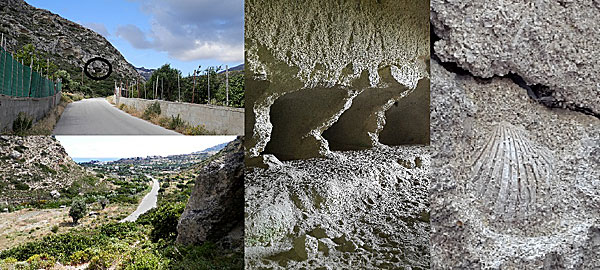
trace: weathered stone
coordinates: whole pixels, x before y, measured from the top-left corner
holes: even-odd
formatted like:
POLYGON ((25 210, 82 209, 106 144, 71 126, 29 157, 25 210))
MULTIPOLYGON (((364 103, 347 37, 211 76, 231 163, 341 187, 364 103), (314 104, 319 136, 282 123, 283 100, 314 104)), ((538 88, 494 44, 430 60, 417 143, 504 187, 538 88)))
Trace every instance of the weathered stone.
POLYGON ((61 194, 56 190, 52 190, 50 193, 53 198, 56 198, 54 199, 60 198, 61 194))
POLYGON ((566 109, 549 109, 530 98, 525 90, 509 79, 498 78, 483 82, 468 76, 460 76, 450 73, 435 62, 432 66, 431 109, 432 131, 431 219, 432 269, 464 268, 475 269, 592 269, 600 267, 598 252, 591 252, 589 247, 595 240, 594 231, 600 224, 598 181, 600 177, 600 165, 596 155, 600 150, 600 119, 566 109))
POLYGON ((428 77, 429 42, 428 23, 429 6, 427 2, 417 1, 346 1, 336 2, 286 1, 274 3, 263 0, 253 0, 246 3, 246 28, 246 67, 249 73, 246 79, 247 94, 246 99, 246 146, 249 158, 257 157, 262 153, 274 154, 279 160, 287 160, 328 156, 331 149, 340 150, 363 149, 379 144, 378 135, 383 130, 387 111, 393 104, 413 91, 420 81, 428 77))
POLYGON ((455 63, 477 76, 488 78, 496 75, 517 74, 521 76, 530 84, 541 84, 549 87, 553 98, 565 103, 587 108, 600 115, 600 76, 597 71, 600 67, 600 41, 598 13, 600 6, 599 1, 523 1, 511 0, 489 1, 482 0, 470 1, 431 0, 431 22, 435 32, 442 39, 435 43, 435 52, 442 61, 455 63))
POLYGON ((178 233, 177 242, 181 244, 199 244, 209 241, 217 243, 229 248, 239 249, 243 244, 243 229, 244 219, 243 215, 244 201, 243 193, 244 187, 244 156, 241 137, 239 137, 222 150, 221 154, 207 165, 200 171, 185 209, 179 221, 177 228, 178 233))
POLYGON ((14 159, 20 159, 22 156, 23 155, 19 152, 15 150, 14 150, 10 153, 10 157, 14 159))

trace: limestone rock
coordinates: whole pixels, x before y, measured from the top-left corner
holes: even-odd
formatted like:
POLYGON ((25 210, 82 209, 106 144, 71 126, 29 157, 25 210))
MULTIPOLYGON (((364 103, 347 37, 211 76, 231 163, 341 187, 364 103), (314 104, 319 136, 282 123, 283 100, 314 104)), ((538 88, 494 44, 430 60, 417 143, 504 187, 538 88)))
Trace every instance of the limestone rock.
POLYGON ((496 75, 517 74, 523 77, 528 84, 540 84, 549 87, 553 98, 564 103, 579 106, 600 114, 600 76, 597 71, 600 67, 600 49, 600 34, 597 30, 600 26, 597 14, 600 9, 599 1, 522 1, 512 0, 490 1, 481 0, 471 1, 457 1, 431 0, 431 21, 433 29, 441 39, 434 44, 435 52, 444 62, 453 62, 477 76, 488 78, 496 75))
POLYGON ((178 233, 177 242, 181 244, 200 244, 207 241, 218 243, 230 248, 241 248, 244 237, 242 231, 244 220, 242 210, 244 206, 243 200, 244 180, 244 156, 241 137, 238 137, 220 152, 218 157, 212 161, 200 171, 185 209, 179 221, 177 228, 178 233))
POLYGON ((20 159, 22 155, 20 152, 16 151, 12 151, 10 154, 10 157, 14 159, 20 159))
MULTIPOLYGON (((249 72, 246 83, 248 90, 246 97, 246 146, 249 158, 255 158, 262 154, 273 154, 280 160, 289 160, 329 156, 332 150, 354 150, 372 148, 380 143, 379 135, 386 125, 387 112, 400 100, 411 94, 418 86, 428 84, 429 41, 428 24, 429 5, 427 1, 359 1, 355 0, 331 2, 313 1, 280 1, 252 0, 246 2, 246 67, 249 72)), ((420 137, 421 141, 428 141, 428 124, 412 126, 416 134, 404 134, 406 138, 420 137)), ((420 106, 421 120, 428 123, 427 106, 422 103, 405 103, 409 110, 420 106)), ((397 119, 412 121, 407 115, 395 113, 397 119)), ((387 145, 398 145, 405 142, 386 139, 387 145)), ((422 89, 428 96, 428 87, 422 89)))
POLYGON ((589 247, 596 241, 600 218, 598 207, 600 200, 597 183, 600 173, 597 154, 600 150, 600 120, 590 115, 563 109, 549 109, 530 98, 525 90, 509 79, 496 78, 485 82, 471 77, 452 74, 436 63, 432 63, 432 96, 432 132, 431 219, 432 269, 594 269, 600 267, 600 255, 589 247))

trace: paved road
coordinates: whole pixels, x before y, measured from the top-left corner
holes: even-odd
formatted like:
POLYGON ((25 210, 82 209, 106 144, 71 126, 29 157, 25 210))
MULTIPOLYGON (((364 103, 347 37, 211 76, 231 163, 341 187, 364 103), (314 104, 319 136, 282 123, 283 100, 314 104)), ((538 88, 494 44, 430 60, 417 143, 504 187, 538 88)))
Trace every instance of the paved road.
POLYGON ((153 185, 151 190, 142 200, 138 207, 134 212, 124 219, 119 222, 125 222, 129 221, 134 223, 140 215, 148 211, 153 208, 157 206, 157 197, 160 186, 158 181, 148 175, 145 175, 153 180, 153 185))
POLYGON ((70 103, 66 108, 56 126, 53 132, 54 135, 179 135, 179 133, 169 130, 146 121, 132 116, 114 107, 103 98, 92 98, 70 103))

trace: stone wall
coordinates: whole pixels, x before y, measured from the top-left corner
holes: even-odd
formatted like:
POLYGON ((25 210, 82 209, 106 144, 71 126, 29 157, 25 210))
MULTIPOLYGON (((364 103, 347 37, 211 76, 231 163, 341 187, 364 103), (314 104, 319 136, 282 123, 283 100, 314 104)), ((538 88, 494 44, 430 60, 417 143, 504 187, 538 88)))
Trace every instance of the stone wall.
POLYGON ((11 131, 13 122, 21 111, 33 117, 34 122, 42 118, 54 107, 60 103, 61 93, 58 93, 54 96, 42 98, 31 98, 13 97, 2 95, 0 95, 0 131, 11 131))
MULTIPOLYGON (((244 131, 244 109, 202 104, 197 104, 183 103, 164 101, 159 101, 162 115, 170 117, 179 115, 181 119, 191 125, 204 125, 206 129, 220 135, 243 135, 244 131)), ((117 104, 122 103, 142 111, 155 101, 142 99, 121 97, 117 100, 117 104)))

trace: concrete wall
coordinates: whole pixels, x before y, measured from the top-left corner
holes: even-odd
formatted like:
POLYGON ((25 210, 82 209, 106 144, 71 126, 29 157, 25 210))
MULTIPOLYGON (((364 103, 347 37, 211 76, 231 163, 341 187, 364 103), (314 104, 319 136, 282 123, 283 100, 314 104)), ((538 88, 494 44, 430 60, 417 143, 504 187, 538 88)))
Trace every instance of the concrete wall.
POLYGON ((15 97, 0 95, 0 132, 11 131, 13 122, 18 117, 19 112, 23 112, 34 118, 34 123, 42 118, 54 107, 60 103, 61 93, 58 93, 54 96, 42 98, 31 98, 15 97))
MULTIPOLYGON (((166 116, 175 116, 180 115, 181 119, 191 125, 203 125, 206 129, 219 135, 244 135, 244 109, 202 104, 197 104, 183 103, 164 101, 159 101, 161 109, 161 115, 166 116)), ((121 97, 116 100, 118 104, 122 103, 141 111, 145 109, 156 100, 149 100, 133 98, 127 98, 121 97)))

